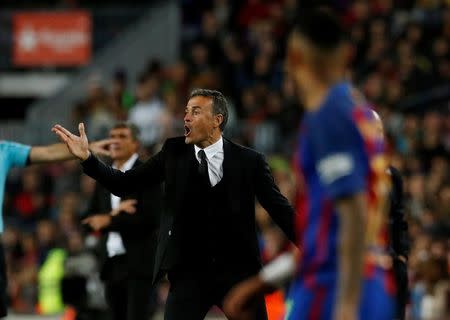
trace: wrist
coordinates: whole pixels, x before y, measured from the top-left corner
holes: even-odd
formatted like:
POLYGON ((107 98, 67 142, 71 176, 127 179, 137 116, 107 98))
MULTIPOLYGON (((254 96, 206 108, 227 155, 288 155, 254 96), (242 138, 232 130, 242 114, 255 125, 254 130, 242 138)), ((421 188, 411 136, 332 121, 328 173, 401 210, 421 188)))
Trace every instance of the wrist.
POLYGON ((80 157, 80 161, 83 162, 85 161, 90 157, 91 153, 88 149, 87 152, 80 157))

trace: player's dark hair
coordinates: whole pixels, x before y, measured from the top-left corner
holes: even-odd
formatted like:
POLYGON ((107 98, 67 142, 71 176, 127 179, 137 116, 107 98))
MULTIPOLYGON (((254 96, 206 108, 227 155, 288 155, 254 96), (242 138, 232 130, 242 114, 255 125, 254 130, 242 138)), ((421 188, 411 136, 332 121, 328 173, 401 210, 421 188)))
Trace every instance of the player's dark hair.
POLYGON ((298 15, 294 26, 294 30, 307 39, 315 47, 322 50, 331 50, 335 49, 344 41, 345 35, 344 29, 337 17, 333 14, 332 10, 321 7, 322 8, 304 9, 298 15))

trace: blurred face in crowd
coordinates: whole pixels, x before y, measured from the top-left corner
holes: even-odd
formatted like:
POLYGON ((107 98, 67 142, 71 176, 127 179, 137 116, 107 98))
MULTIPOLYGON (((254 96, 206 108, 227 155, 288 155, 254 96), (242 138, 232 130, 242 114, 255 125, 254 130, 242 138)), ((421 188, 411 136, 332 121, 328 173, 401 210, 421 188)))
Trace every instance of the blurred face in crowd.
POLYGON ((131 130, 125 127, 123 128, 115 128, 110 131, 110 138, 114 139, 117 141, 111 145, 111 158, 114 160, 125 161, 129 159, 133 154, 137 152, 139 145, 138 141, 134 139, 131 130))
POLYGON ((190 99, 185 109, 184 123, 185 133, 185 144, 196 144, 199 148, 204 148, 212 144, 217 141, 221 134, 220 125, 223 120, 223 116, 220 114, 213 114, 213 101, 211 97, 195 96, 190 99))
POLYGON ((37 225, 36 231, 38 242, 42 245, 47 245, 51 244, 55 237, 55 232, 54 225, 53 223, 49 221, 43 220, 44 221, 40 221, 37 225))

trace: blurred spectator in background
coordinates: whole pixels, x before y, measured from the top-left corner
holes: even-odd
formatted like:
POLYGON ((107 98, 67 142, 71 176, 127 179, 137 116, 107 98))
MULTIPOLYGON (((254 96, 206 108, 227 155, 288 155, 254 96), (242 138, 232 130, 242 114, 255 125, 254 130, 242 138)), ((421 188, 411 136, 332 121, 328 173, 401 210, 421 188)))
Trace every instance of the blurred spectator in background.
POLYGON ((129 113, 129 121, 137 126, 140 131, 140 139, 144 147, 151 150, 161 139, 163 135, 162 121, 163 115, 163 102, 158 98, 159 85, 159 81, 155 74, 144 74, 139 77, 136 91, 137 103, 132 108, 129 113))
MULTIPOLYGON (((88 209, 88 217, 83 220, 93 231, 101 231, 103 235, 100 241, 99 254, 101 277, 105 284, 105 295, 111 314, 111 319, 120 320, 128 320, 149 319, 155 311, 155 299, 156 293, 153 289, 153 273, 157 241, 157 236, 162 205, 162 192, 160 186, 150 187, 122 198, 113 195, 99 184, 97 184, 88 209)), ((124 172, 136 167, 143 163, 138 159, 139 139, 139 130, 135 125, 126 123, 117 123, 110 131, 109 137, 115 140, 110 149, 110 153, 113 167, 124 172)))
POLYGON ((101 282, 99 272, 99 264, 97 258, 92 251, 85 247, 84 238, 80 231, 73 231, 67 238, 67 256, 64 262, 64 276, 62 280, 62 297, 65 304, 69 306, 64 313, 63 320, 89 320, 94 319, 99 320, 108 319, 104 294, 104 288, 101 282))
POLYGON ((103 83, 103 80, 100 74, 92 74, 87 84, 87 93, 86 106, 88 113, 88 117, 86 122, 87 128, 92 135, 94 140, 97 140, 108 135, 109 130, 113 125, 118 117, 114 112, 113 106, 103 83))
POLYGON ((120 119, 123 120, 127 119, 128 112, 132 107, 135 103, 134 97, 132 93, 128 91, 127 86, 127 76, 125 70, 119 69, 114 73, 112 80, 111 87, 111 94, 113 109, 120 119))

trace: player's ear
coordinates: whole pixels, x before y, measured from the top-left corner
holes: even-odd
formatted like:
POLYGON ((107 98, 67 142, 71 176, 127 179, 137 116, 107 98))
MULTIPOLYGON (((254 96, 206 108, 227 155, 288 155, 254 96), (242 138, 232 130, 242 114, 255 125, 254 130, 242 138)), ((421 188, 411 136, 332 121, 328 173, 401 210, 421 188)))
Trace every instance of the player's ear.
POLYGON ((338 50, 341 51, 338 53, 342 56, 342 60, 345 64, 345 66, 349 66, 355 57, 355 52, 356 54, 355 48, 348 42, 344 42, 338 50))
POLYGON ((304 59, 303 55, 300 50, 290 50, 288 53, 288 57, 289 65, 292 67, 296 67, 301 64, 304 59))
POLYGON ((220 126, 223 122, 224 118, 222 114, 216 114, 214 117, 215 126, 217 127, 221 127, 220 126))
POLYGON ((302 61, 302 56, 301 51, 299 47, 298 39, 295 34, 294 32, 289 38, 288 42, 288 46, 286 56, 286 67, 293 68, 297 67, 302 61))

